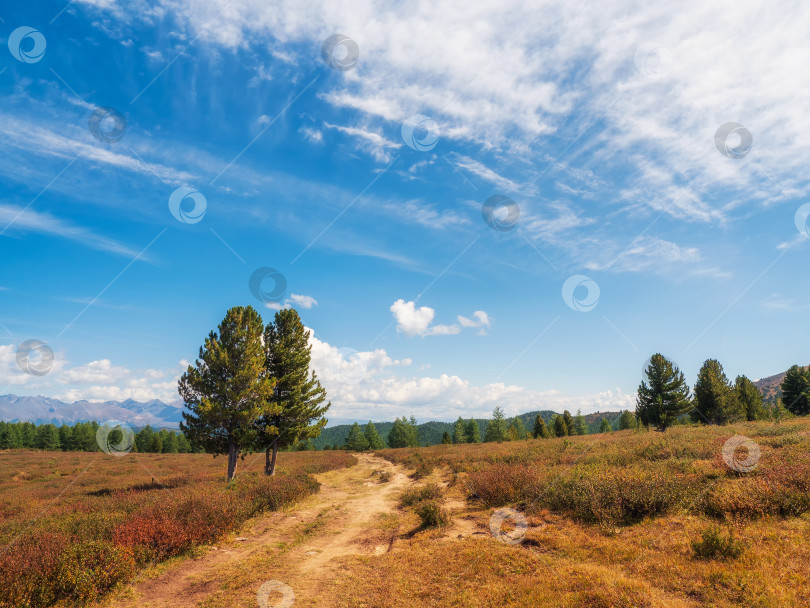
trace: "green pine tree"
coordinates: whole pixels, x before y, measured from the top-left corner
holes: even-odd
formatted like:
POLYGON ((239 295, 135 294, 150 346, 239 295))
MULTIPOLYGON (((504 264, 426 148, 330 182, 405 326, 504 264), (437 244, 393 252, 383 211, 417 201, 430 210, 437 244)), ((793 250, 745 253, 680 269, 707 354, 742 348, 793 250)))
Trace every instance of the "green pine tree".
POLYGON ((650 362, 646 370, 646 379, 642 380, 638 390, 636 410, 636 415, 644 426, 653 426, 659 430, 663 431, 674 423, 679 416, 687 412, 691 407, 689 396, 689 389, 680 370, 660 353, 656 353, 651 357, 650 362))
POLYGON ((741 405, 724 372, 721 364, 716 359, 707 359, 700 369, 694 388, 694 408, 689 415, 693 422, 704 422, 712 424, 724 424, 744 420, 746 416, 745 408, 741 405))
POLYGON ((452 439, 450 435, 447 431, 445 431, 442 437, 442 444, 452 444, 452 439))
POLYGON ((612 432, 612 428, 608 420, 607 419, 603 417, 601 420, 599 432, 602 433, 607 433, 612 432))
POLYGON ((180 428, 193 445, 201 447, 211 454, 228 454, 227 477, 229 481, 233 479, 241 450, 256 444, 256 420, 271 413, 274 382, 266 370, 266 354, 263 342, 263 325, 261 317, 251 306, 230 308, 216 331, 211 331, 194 365, 190 365, 179 381, 179 392, 189 412, 184 412, 180 428))
POLYGON ((552 420, 552 425, 553 433, 555 437, 561 437, 569 435, 569 430, 565 421, 565 417, 563 415, 555 414, 552 420))
POLYGON ((493 411, 493 419, 488 422, 484 438, 484 442, 501 442, 508 439, 507 432, 507 428, 504 414, 500 406, 496 406, 493 411))
POLYGON ((258 433, 257 447, 266 451, 265 474, 274 475, 278 449, 294 446, 300 440, 319 436, 327 421, 324 415, 332 403, 321 405, 326 400, 326 391, 321 385, 314 371, 310 371, 311 349, 309 342, 309 332, 304 326, 297 312, 293 308, 277 311, 274 322, 267 324, 264 334, 266 353, 266 374, 277 382, 266 412, 257 421, 256 426, 258 433))
POLYGON ((164 436, 163 449, 163 453, 179 453, 179 443, 177 434, 173 432, 169 432, 164 436))
POLYGON ((454 444, 466 443, 465 424, 463 420, 460 416, 455 423, 453 429, 453 433, 452 440, 454 444))
POLYGON ((51 451, 60 449, 59 438, 59 432, 55 425, 51 424, 45 424, 36 428, 34 444, 36 448, 51 451))
POLYGON ((625 409, 619 417, 618 426, 619 430, 636 429, 636 416, 631 412, 625 409))
POLYGON ((802 416, 810 414, 810 367, 804 368, 794 365, 789 368, 781 385, 782 395, 782 403, 785 409, 795 415, 802 416))
POLYGON ((568 435, 573 435, 575 431, 574 428, 574 421, 572 416, 568 410, 565 410, 562 415, 565 423, 565 427, 568 435))
POLYGON ((370 420, 364 430, 364 435, 369 445, 369 449, 375 450, 384 449, 386 445, 378 433, 374 424, 370 420))
POLYGON ((356 421, 350 429, 349 433, 345 442, 346 449, 359 452, 369 449, 369 443, 359 425, 356 421))
POLYGON ((482 443, 481 435, 480 427, 477 421, 472 417, 465 425, 465 443, 482 443))
POLYGON ((191 452, 191 446, 188 440, 182 432, 177 434, 178 448, 178 453, 187 453, 191 452))
POLYGON ((588 433, 588 428, 584 418, 582 415, 580 410, 578 410, 573 422, 574 430, 571 434, 578 435, 584 435, 588 433))
POLYGON ((768 413, 763 404, 762 394, 753 382, 744 375, 740 375, 735 378, 734 389, 735 397, 742 410, 745 412, 745 416, 748 421, 761 420, 767 419, 768 413))
POLYGON ((408 421, 405 417, 395 419, 394 423, 388 435, 387 440, 388 446, 392 448, 411 447, 415 447, 419 445, 417 430, 412 421, 408 421))
POLYGON ((532 433, 535 438, 548 438, 550 434, 549 430, 544 420, 540 414, 538 414, 535 419, 534 424, 533 433, 532 433))

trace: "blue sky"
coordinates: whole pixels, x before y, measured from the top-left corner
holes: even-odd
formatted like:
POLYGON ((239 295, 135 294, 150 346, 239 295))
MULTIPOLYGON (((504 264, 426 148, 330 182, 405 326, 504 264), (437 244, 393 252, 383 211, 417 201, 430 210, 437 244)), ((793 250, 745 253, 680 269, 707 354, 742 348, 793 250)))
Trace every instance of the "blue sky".
MULTIPOLYGON (((332 421, 415 415, 420 421, 484 414, 500 403, 509 413, 546 408, 590 411, 631 407, 645 360, 659 350, 680 365, 691 384, 703 359, 717 357, 730 375, 766 376, 807 361, 810 241, 807 225, 807 107, 810 14, 796 1, 755 8, 729 3, 687 3, 674 12, 629 1, 607 7, 449 3, 282 2, 272 7, 246 0, 124 2, 79 0, 5 6, 0 13, 0 127, 5 148, 0 160, 0 393, 39 394, 72 399, 176 399, 176 378, 229 306, 253 304, 268 320, 279 306, 294 305, 314 334, 314 362, 333 402, 332 421), (22 372, 15 359, 19 343, 40 339, 54 351, 54 367, 42 377, 22 372), (267 303, 250 292, 250 276, 260 268, 275 268, 287 281, 283 296, 267 303), (192 224, 174 218, 168 200, 179 187, 204 199, 192 224), (357 45, 357 62, 346 70, 327 65, 321 47, 337 33, 349 39, 328 55, 338 62, 357 45), (494 228, 485 221, 481 206, 494 195, 501 199, 494 228), (503 225, 506 208, 519 209, 517 222, 503 225), (751 150, 737 150, 750 133, 751 150), (91 133, 93 114, 105 118, 91 133)), ((192 212, 187 198, 175 215, 192 212)))

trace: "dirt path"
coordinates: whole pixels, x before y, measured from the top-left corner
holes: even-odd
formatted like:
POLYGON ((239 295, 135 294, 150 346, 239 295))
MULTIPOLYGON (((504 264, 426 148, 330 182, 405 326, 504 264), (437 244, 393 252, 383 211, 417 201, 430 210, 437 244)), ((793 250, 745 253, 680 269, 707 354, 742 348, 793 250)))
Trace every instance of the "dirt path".
MULTIPOLYGON (((316 476, 322 485, 320 492, 295 506, 291 511, 265 514, 249 522, 238 537, 206 550, 197 558, 180 560, 163 568, 161 573, 136 583, 126 590, 110 598, 104 605, 125 608, 177 608, 257 606, 256 592, 264 582, 274 580, 282 582, 294 591, 296 608, 311 605, 306 598, 313 597, 339 573, 338 557, 356 554, 381 554, 390 550, 397 532, 395 511, 399 493, 412 483, 403 468, 369 454, 359 454, 358 465, 316 476), (389 472, 390 480, 384 484, 379 481, 378 471, 389 472)), ((293 605, 282 600, 282 591, 275 591, 268 596, 267 607, 293 605)))

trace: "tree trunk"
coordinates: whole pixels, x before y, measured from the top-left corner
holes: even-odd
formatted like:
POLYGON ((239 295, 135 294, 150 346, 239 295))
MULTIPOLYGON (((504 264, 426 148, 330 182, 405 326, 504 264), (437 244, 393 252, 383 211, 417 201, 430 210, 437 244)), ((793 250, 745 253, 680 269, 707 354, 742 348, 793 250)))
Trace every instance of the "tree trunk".
POLYGON ((228 469, 227 478, 229 482, 234 479, 238 459, 239 449, 237 445, 233 443, 229 443, 228 462, 228 469))
POLYGON ((275 468, 277 456, 278 448, 278 444, 276 441, 271 448, 267 448, 266 453, 266 457, 265 474, 272 477, 275 473, 275 468))

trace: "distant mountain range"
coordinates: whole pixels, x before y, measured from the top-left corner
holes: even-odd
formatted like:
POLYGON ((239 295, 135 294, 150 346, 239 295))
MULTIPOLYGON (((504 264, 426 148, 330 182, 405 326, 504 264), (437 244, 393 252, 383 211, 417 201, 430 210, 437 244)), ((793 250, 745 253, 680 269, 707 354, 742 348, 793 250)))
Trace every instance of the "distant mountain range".
POLYGON ((94 420, 100 422, 116 420, 138 427, 149 425, 161 428, 178 428, 183 407, 181 404, 171 405, 158 400, 140 402, 130 399, 123 401, 89 402, 85 400, 69 403, 42 396, 29 396, 1 395, 0 400, 0 419, 8 422, 29 421, 38 424, 52 423, 58 425, 94 420))
POLYGON ((781 385, 786 375, 786 371, 779 374, 763 378, 754 382, 754 385, 760 390, 763 395, 763 401, 769 405, 775 405, 777 400, 782 397, 781 385))

